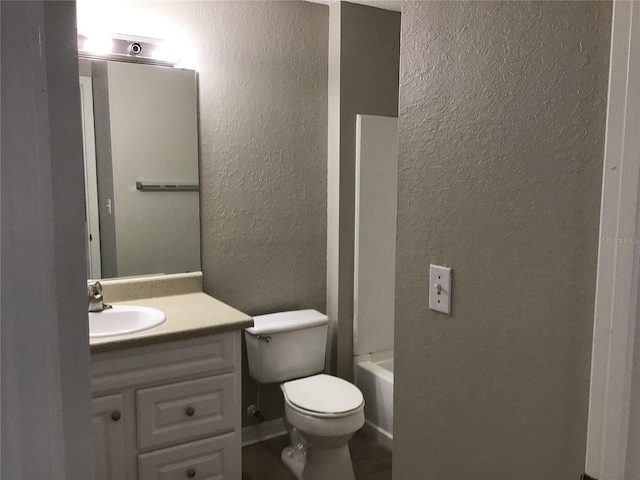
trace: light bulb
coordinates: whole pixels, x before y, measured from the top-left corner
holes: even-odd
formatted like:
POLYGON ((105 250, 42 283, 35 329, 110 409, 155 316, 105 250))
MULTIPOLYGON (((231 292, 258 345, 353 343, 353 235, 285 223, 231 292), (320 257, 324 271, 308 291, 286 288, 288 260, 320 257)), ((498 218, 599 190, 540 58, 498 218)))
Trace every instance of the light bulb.
POLYGON ((84 43, 83 49, 89 53, 96 55, 105 55, 111 53, 113 46, 113 40, 109 36, 105 35, 89 35, 84 43))
POLYGON ((174 66, 180 59, 180 52, 170 42, 164 42, 155 48, 151 54, 152 57, 157 60, 173 64, 174 66))

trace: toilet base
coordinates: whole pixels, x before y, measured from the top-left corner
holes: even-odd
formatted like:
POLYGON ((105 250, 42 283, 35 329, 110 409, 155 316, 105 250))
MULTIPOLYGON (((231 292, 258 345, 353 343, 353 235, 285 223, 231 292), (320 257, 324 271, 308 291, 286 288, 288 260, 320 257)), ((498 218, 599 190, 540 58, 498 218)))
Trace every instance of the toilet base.
POLYGON ((283 462, 298 480, 355 480, 350 453, 348 445, 333 449, 315 448, 310 449, 300 442, 299 444, 286 447, 282 452, 281 457, 283 462))
POLYGON ((284 449, 281 455, 281 459, 298 480, 355 480, 348 442, 356 431, 364 425, 364 406, 344 416, 324 417, 319 417, 297 410, 285 401, 285 424, 291 440, 291 446, 284 449))
POLYGON ((289 446, 284 449, 281 454, 281 459, 283 462, 298 480, 302 480, 303 469, 306 462, 306 450, 301 443, 296 446, 289 446))

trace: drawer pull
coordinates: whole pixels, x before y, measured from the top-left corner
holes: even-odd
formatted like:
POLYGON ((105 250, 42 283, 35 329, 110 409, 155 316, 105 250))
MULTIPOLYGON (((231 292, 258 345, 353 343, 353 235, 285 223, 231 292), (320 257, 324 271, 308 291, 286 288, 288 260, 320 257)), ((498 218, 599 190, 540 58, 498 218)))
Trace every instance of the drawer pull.
POLYGON ((189 468, 187 471, 187 477, 190 478, 194 478, 196 475, 196 470, 192 468, 189 468))
POLYGON ((187 407, 185 411, 186 415, 190 417, 194 415, 195 413, 195 409, 192 407, 187 407))
POLYGON ((121 415, 120 411, 116 410, 111 415, 111 419, 114 421, 119 421, 121 417, 121 415))

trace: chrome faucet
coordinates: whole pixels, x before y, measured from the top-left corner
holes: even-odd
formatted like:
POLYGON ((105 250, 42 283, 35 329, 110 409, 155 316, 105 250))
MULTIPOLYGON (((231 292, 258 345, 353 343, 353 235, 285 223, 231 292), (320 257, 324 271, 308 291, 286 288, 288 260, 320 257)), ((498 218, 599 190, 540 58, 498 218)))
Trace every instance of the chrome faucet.
POLYGON ((102 286, 98 280, 94 283, 88 283, 88 312, 100 312, 106 309, 112 308, 112 306, 105 304, 102 294, 102 286))

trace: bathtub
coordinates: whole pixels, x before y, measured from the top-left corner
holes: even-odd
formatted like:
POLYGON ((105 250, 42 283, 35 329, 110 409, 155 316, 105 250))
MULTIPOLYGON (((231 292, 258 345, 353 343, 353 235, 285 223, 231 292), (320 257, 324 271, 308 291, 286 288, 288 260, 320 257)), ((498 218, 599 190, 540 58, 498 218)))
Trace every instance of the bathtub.
POLYGON ((393 441, 393 388, 394 366, 393 353, 382 356, 385 358, 372 358, 368 355, 363 359, 356 359, 355 374, 355 383, 363 393, 365 401, 365 423, 363 430, 391 450, 393 441))

